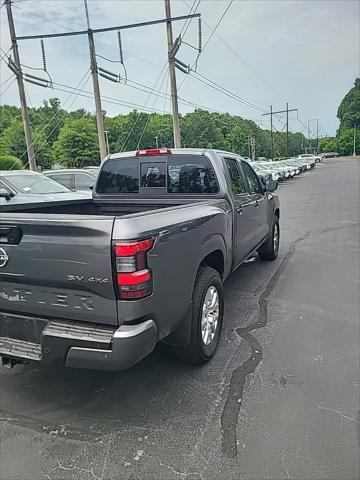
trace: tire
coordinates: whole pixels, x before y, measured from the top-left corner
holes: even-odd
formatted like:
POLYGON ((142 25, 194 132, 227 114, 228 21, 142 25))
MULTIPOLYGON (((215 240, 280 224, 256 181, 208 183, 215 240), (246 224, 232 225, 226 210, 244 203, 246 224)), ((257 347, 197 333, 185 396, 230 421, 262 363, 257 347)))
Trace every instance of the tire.
POLYGON ((279 220, 277 216, 274 216, 272 226, 271 232, 268 238, 264 243, 259 249, 258 252, 259 256, 262 261, 271 261, 277 258, 279 249, 280 235, 280 231, 279 220))
POLYGON ((220 337, 223 322, 224 306, 224 302, 223 287, 221 277, 217 271, 207 266, 200 266, 196 279, 192 297, 192 309, 191 336, 190 343, 184 347, 175 347, 175 355, 182 360, 196 365, 200 365, 210 360, 216 352, 220 337), (218 305, 218 309, 209 310, 208 317, 203 318, 203 311, 205 302, 216 299, 217 294, 218 305), (211 315, 211 311, 216 312, 217 323, 214 329, 214 315, 211 315), (208 331, 208 338, 204 339, 206 329, 208 331), (212 326, 207 329, 203 327, 212 323, 212 326), (201 331, 204 330, 204 335, 201 331))

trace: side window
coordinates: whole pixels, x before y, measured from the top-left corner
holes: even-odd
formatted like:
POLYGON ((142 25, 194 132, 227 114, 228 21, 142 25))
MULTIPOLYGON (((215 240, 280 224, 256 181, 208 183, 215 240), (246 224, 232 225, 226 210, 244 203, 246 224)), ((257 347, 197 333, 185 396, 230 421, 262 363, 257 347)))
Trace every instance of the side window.
POLYGON ((198 155, 170 155, 168 158, 168 180, 167 189, 168 193, 191 194, 215 194, 219 191, 219 187, 216 176, 209 159, 207 157, 198 155))
POLYGON ((245 189, 241 175, 239 170, 238 165, 236 160, 232 158, 225 158, 225 162, 231 179, 231 184, 233 192, 236 195, 243 194, 245 193, 245 189))
POLYGON ((80 174, 75 174, 75 189, 77 190, 88 191, 90 186, 93 186, 95 182, 93 178, 88 175, 78 173, 80 174))
POLYGON ((75 188, 74 181, 74 174, 55 174, 50 176, 50 178, 51 178, 59 183, 72 190, 75 188))
POLYGON ((100 171, 97 187, 97 193, 102 194, 116 194, 139 193, 139 160, 135 156, 130 158, 120 159, 112 159, 105 161, 100 171))
POLYGON ((263 189, 257 176, 253 170, 247 163, 242 161, 241 163, 243 171, 248 183, 250 191, 250 193, 262 193, 263 189))

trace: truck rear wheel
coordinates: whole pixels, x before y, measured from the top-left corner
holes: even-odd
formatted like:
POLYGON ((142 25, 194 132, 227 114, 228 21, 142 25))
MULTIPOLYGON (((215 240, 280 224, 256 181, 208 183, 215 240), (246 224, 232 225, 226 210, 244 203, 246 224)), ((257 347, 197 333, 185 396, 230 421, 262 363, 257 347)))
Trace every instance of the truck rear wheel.
POLYGON ((197 365, 207 362, 215 353, 219 342, 223 320, 224 306, 223 285, 219 273, 215 270, 207 266, 200 266, 193 291, 192 304, 191 339, 189 345, 176 348, 176 353, 181 359, 197 365))
POLYGON ((259 249, 258 253, 261 260, 272 260, 276 259, 278 255, 280 236, 280 229, 278 216, 274 215, 273 219, 272 228, 270 233, 267 239, 259 249))

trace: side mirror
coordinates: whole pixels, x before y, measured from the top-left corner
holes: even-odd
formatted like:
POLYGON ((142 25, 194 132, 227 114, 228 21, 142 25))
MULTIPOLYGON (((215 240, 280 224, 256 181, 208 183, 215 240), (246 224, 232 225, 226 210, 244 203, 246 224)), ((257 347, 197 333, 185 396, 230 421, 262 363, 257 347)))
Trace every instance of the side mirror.
POLYGON ((278 182, 277 181, 272 179, 268 179, 265 183, 265 190, 269 192, 272 192, 276 190, 278 186, 278 182))
POLYGON ((0 188, 0 198, 5 198, 6 200, 10 200, 11 198, 15 196, 15 194, 14 193, 7 190, 8 189, 0 188))

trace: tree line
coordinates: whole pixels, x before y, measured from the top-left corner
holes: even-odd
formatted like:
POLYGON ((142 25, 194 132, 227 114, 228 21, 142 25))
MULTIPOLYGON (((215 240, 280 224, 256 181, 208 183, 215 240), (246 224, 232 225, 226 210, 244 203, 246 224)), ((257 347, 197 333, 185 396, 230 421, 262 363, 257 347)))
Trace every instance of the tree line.
POLYGON ((335 137, 324 137, 321 141, 320 145, 321 151, 334 151, 338 152, 342 155, 349 155, 353 153, 354 145, 354 133, 355 135, 355 145, 357 145, 357 153, 359 153, 360 147, 360 78, 355 78, 354 87, 350 89, 341 102, 338 109, 337 114, 340 124, 335 137))
MULTIPOLYGON (((29 109, 37 165, 42 169, 49 168, 54 164, 61 164, 67 167, 80 167, 99 164, 100 160, 95 116, 84 109, 69 112, 62 108, 59 98, 52 98, 39 107, 29 109)), ((187 147, 220 149, 234 152, 243 156, 249 156, 249 138, 255 138, 256 155, 269 158, 271 154, 271 138, 270 131, 259 127, 256 123, 238 116, 207 111, 198 109, 181 117, 181 126, 182 146, 187 147)), ((108 133, 109 153, 159 146, 169 146, 173 145, 172 130, 172 119, 169 114, 147 113, 134 110, 129 113, 105 118, 105 128, 108 133)), ((21 168, 28 162, 20 108, 3 104, 0 108, 0 169, 21 168)), ((352 154, 354 129, 357 124, 357 144, 360 145, 360 79, 356 78, 354 87, 346 94, 339 107, 337 113, 340 123, 336 136, 323 138, 320 142, 320 151, 337 151, 342 155, 352 154)), ((308 144, 303 134, 289 132, 289 155, 294 156, 302 153, 308 144)), ((274 132, 274 157, 286 157, 286 132, 274 132)))
MULTIPOLYGON (((97 164, 100 162, 95 116, 83 109, 68 112, 62 108, 58 98, 52 98, 39 107, 29 109, 37 165, 41 168, 49 168, 54 164, 61 164, 67 167, 80 167, 97 164)), ((255 138, 256 156, 270 157, 270 131, 259 127, 254 122, 235 115, 216 113, 203 110, 196 110, 181 117, 181 126, 182 146, 187 147, 220 149, 234 152, 244 156, 249 156, 249 137, 255 138)), ((135 110, 129 113, 105 118, 105 129, 108 133, 109 153, 159 146, 169 146, 173 145, 172 119, 169 114, 146 113, 135 110)), ((21 160, 18 165, 26 165, 28 161, 20 109, 14 106, 2 105, 0 109, 0 158, 11 156, 21 160)), ((289 133, 289 154, 296 155, 303 151, 306 137, 301 133, 289 133)), ((286 133, 274 133, 275 140, 274 155, 283 158, 286 154, 286 133)), ((3 160, 1 168, 6 168, 3 160)))

